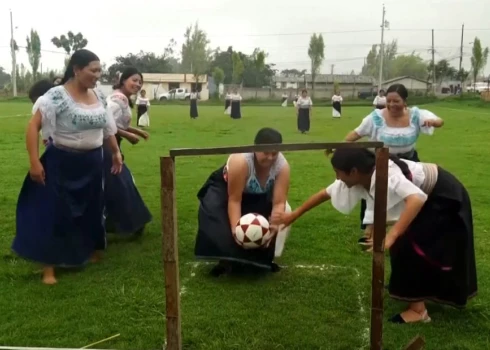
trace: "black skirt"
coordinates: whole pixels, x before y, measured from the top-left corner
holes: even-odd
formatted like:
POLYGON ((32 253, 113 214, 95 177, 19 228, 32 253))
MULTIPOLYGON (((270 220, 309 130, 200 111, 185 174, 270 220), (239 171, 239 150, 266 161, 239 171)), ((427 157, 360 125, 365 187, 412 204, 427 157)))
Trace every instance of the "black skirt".
MULTIPOLYGON (((221 260, 234 261, 269 269, 270 269, 274 258, 275 246, 275 236, 268 248, 245 250, 235 242, 231 230, 228 213, 228 197, 227 184, 223 177, 223 166, 210 175, 207 181, 199 191, 197 196, 200 202, 198 214, 198 231, 195 244, 195 255, 197 259, 212 260, 221 260)), ((242 215, 253 212, 269 218, 272 211, 272 199, 270 195, 266 194, 248 194, 244 193, 242 197, 242 203, 241 207, 242 215)))
POLYGON ((342 107, 340 102, 338 101, 336 101, 332 103, 332 105, 333 109, 337 111, 340 116, 341 112, 342 107))
POLYGON ((297 127, 300 132, 306 132, 310 130, 310 112, 309 108, 299 108, 298 110, 297 123, 297 127))
MULTIPOLYGON (((420 162, 418 155, 418 153, 415 149, 411 152, 406 154, 402 154, 398 155, 399 158, 409 160, 415 162, 420 162)), ((360 217, 361 225, 361 229, 363 230, 365 229, 367 225, 363 224, 363 221, 366 209, 366 202, 363 198, 361 201, 360 217)))
POLYGON ((390 296, 396 299, 412 302, 427 300, 459 307, 464 307, 469 299, 477 294, 477 278, 474 248, 472 209, 469 196, 463 185, 450 173, 438 167, 438 180, 422 209, 404 234, 400 236, 390 250, 391 274, 389 285, 390 296))
POLYGON ((145 113, 149 110, 148 109, 147 105, 137 105, 137 125, 138 125, 140 117, 145 113))
POLYGON ((231 102, 231 100, 227 99, 225 101, 225 110, 230 106, 231 102))
POLYGON ((193 119, 198 117, 198 116, 197 99, 191 99, 190 102, 190 117, 193 118, 193 119))
POLYGON ((387 107, 384 105, 377 104, 375 108, 378 109, 383 109, 387 107))
POLYGON ((236 119, 240 119, 241 117, 241 102, 239 101, 231 101, 231 118, 236 119))

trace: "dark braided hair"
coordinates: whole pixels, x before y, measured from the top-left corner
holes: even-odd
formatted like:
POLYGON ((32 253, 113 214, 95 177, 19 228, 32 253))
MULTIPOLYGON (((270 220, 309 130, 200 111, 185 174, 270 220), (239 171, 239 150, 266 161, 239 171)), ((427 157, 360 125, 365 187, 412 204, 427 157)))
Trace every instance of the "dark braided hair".
MULTIPOLYGON (((341 148, 336 150, 335 151, 331 159, 331 163, 334 168, 344 172, 349 173, 355 168, 361 173, 366 174, 372 172, 375 167, 375 154, 367 149, 359 148, 341 148)), ((399 167, 403 174, 408 180, 412 181, 412 175, 407 164, 396 156, 390 154, 389 158, 399 167)))
MULTIPOLYGON (((136 75, 136 74, 140 76, 142 81, 143 81, 143 77, 139 70, 134 67, 128 67, 126 68, 125 68, 120 76, 118 81, 113 87, 114 90, 119 89, 124 85, 125 81, 131 77, 131 76, 136 75)), ((131 109, 132 107, 133 109, 134 105, 132 101, 131 98, 128 97, 128 102, 131 109)))

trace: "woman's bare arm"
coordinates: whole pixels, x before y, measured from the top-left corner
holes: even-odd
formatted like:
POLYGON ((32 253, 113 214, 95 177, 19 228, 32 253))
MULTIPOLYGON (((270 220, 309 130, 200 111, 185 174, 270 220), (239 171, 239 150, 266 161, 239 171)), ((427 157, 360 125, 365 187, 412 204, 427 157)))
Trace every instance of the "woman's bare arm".
POLYGON ((232 155, 228 163, 227 175, 228 193, 228 215, 232 232, 234 232, 236 224, 242 215, 241 210, 242 195, 245 187, 249 169, 246 160, 240 155, 232 155))

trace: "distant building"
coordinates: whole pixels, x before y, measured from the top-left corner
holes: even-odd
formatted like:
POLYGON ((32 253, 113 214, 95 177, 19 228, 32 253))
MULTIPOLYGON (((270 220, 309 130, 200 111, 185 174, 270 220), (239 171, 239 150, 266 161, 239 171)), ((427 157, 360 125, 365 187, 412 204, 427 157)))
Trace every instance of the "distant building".
POLYGON ((208 78, 207 75, 200 76, 197 84, 196 84, 194 75, 189 73, 183 74, 157 73, 143 73, 143 77, 144 83, 142 88, 146 90, 148 98, 157 99, 160 94, 168 92, 175 89, 185 89, 189 91, 196 89, 200 92, 200 100, 209 100, 208 78))

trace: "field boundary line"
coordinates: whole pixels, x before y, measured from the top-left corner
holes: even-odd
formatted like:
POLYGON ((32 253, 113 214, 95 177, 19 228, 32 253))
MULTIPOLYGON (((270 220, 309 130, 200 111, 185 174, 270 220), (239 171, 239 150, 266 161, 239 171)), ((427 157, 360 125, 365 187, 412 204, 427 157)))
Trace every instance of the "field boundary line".
MULTIPOLYGON (((15 115, 1 116, 0 115, 0 119, 14 118, 19 117, 24 117, 32 115, 30 114, 19 114, 15 115)), ((0 346, 0 350, 2 349, 0 346)))
POLYGON ((466 112, 469 114, 474 114, 485 115, 490 116, 490 113, 486 112, 478 111, 470 111, 463 109, 453 108, 441 106, 436 106, 436 108, 439 108, 449 110, 462 112, 466 112))
MULTIPOLYGON (((366 294, 358 289, 356 294, 360 317, 362 321, 369 325, 363 328, 361 336, 362 340, 362 344, 357 350, 363 350, 369 348, 370 335, 369 318, 366 313, 366 309, 364 308, 363 301, 366 294)), ((284 265, 280 265, 281 268, 291 268, 322 271, 331 270, 349 270, 354 272, 356 279, 360 281, 361 275, 359 269, 349 266, 344 266, 327 264, 315 265, 309 265, 297 264, 292 266, 284 265)), ((197 262, 187 262, 186 265, 191 265, 190 276, 182 280, 180 294, 181 296, 187 292, 187 289, 185 285, 190 279, 196 276, 195 270, 200 266, 214 265, 216 263, 199 261, 197 262)))

